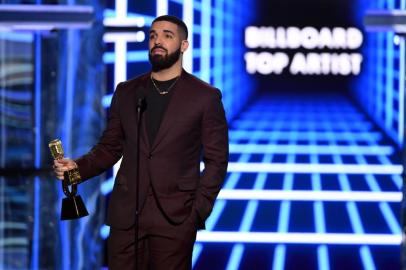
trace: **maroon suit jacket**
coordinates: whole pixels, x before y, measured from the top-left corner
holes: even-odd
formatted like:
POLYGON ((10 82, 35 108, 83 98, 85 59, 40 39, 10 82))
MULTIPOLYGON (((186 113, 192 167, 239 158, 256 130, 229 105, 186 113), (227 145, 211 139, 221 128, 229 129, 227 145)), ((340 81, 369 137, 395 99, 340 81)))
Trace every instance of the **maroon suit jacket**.
MULTIPOLYGON (((148 112, 148 106, 142 117, 141 127, 140 158, 140 206, 144 202, 150 185, 152 186, 165 216, 174 224, 180 224, 188 217, 192 210, 197 211, 199 229, 204 228, 204 222, 210 214, 215 200, 225 177, 228 160, 228 131, 227 124, 219 90, 198 79, 184 70, 172 91, 172 95, 153 145, 149 144, 146 129, 145 116, 148 112), (204 160, 205 170, 200 172, 200 160, 204 160)), ((137 130, 136 105, 138 98, 142 96, 150 79, 150 72, 136 78, 119 84, 112 99, 108 124, 97 145, 92 148, 90 152, 76 160, 83 181, 108 169, 123 157, 120 168, 116 177, 108 208, 107 221, 109 225, 119 229, 124 229, 133 227, 136 204, 136 134, 137 130)))

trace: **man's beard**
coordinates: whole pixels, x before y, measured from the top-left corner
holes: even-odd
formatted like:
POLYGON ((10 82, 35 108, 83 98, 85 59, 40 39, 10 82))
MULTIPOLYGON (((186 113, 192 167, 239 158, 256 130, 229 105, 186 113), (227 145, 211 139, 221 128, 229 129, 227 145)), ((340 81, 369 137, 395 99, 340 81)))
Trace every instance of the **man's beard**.
MULTIPOLYGON (((178 60, 180 57, 181 53, 180 46, 176 51, 170 54, 164 55, 157 54, 153 55, 151 53, 155 48, 151 49, 149 53, 149 60, 152 66, 152 71, 156 72, 169 68, 175 64, 178 60)), ((164 48, 160 47, 158 47, 162 49, 164 48)), ((163 50, 167 51, 166 49, 163 50)))

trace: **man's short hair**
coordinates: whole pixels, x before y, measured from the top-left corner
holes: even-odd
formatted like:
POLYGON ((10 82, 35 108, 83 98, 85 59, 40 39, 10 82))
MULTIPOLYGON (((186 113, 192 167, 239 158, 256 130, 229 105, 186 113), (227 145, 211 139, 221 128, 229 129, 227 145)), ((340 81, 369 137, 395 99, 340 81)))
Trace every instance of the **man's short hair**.
POLYGON ((178 27, 179 32, 184 35, 184 39, 187 39, 188 37, 188 29, 186 25, 182 20, 175 16, 169 15, 163 15, 154 19, 151 25, 156 22, 161 21, 167 21, 176 24, 178 27))

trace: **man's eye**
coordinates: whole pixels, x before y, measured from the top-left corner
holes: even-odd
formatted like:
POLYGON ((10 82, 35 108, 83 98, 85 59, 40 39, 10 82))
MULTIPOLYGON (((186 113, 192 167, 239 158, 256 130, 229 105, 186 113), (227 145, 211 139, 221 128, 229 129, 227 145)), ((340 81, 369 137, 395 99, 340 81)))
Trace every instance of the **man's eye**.
POLYGON ((172 39, 172 35, 166 35, 166 38, 172 39))

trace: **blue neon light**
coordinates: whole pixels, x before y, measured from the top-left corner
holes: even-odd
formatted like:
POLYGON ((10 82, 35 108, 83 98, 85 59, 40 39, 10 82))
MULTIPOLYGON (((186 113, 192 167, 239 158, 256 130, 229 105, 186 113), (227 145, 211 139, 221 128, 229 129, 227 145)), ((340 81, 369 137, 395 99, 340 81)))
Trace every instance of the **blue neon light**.
POLYGON ((203 245, 199 243, 196 243, 194 246, 193 250, 192 259, 192 269, 195 266, 198 259, 200 255, 203 250, 203 245))
POLYGON ((236 130, 230 130, 229 135, 231 141, 237 141, 243 139, 247 139, 253 136, 259 139, 267 139, 270 137, 277 138, 270 141, 273 142, 278 139, 285 140, 289 139, 294 132, 300 138, 306 139, 313 138, 316 140, 328 140, 333 142, 337 140, 342 140, 346 139, 350 137, 354 140, 365 140, 371 143, 376 143, 383 138, 382 134, 375 132, 359 132, 339 131, 335 132, 331 131, 319 132, 308 130, 310 131, 284 131, 278 130, 266 131, 262 130, 258 131, 253 131, 241 129, 236 130))
POLYGON ((399 175, 392 175, 391 178, 395 185, 397 186, 398 190, 401 190, 403 184, 403 180, 401 176, 399 175))
MULTIPOLYGON (((289 226, 289 219, 290 215, 291 203, 290 201, 282 201, 281 203, 279 217, 278 228, 278 232, 283 233, 284 233, 288 232, 289 226)), ((292 190, 293 186, 293 174, 289 173, 284 176, 283 190, 292 190)), ((274 254, 277 254, 281 256, 285 254, 285 247, 283 246, 279 248, 281 250, 274 254)), ((294 162, 294 160, 295 156, 292 155, 288 155, 288 162, 294 162)), ((286 259, 284 258, 279 258, 277 259, 283 261, 286 259)))
POLYGON ((110 227, 106 225, 103 225, 100 229, 100 235, 103 239, 107 239, 107 238, 109 235, 110 231, 110 227))
MULTIPOLYGON (((131 12, 127 12, 127 17, 130 18, 140 17, 144 18, 145 24, 145 26, 150 26, 155 17, 143 14, 131 12)), ((107 9, 103 12, 104 18, 117 18, 117 15, 115 10, 107 9)))
MULTIPOLYGON (((404 79, 405 62, 404 57, 405 51, 403 38, 399 41, 399 45, 394 44, 394 33, 383 33, 367 32, 368 37, 364 46, 365 69, 354 92, 354 95, 360 104, 381 128, 385 130, 385 133, 397 143, 399 148, 403 144, 404 138, 404 90, 405 86, 404 79)), ((371 9, 387 10, 400 9, 403 5, 403 1, 384 0, 386 1, 372 1, 361 3, 361 9, 371 9)), ((357 16, 364 16, 361 13, 357 16)))
POLYGON ((346 204, 347 210, 349 214, 352 227, 355 234, 363 234, 364 232, 364 231, 358 211, 356 204, 353 202, 347 202, 346 204))
POLYGON ((389 204, 385 202, 381 202, 379 205, 379 207, 390 229, 392 233, 393 234, 400 235, 402 232, 399 223, 398 218, 395 217, 392 211, 389 206, 389 204))
MULTIPOLYGON (((35 127, 36 131, 35 136, 35 168, 40 168, 41 164, 41 138, 42 134, 41 109, 41 84, 41 67, 42 63, 41 58, 42 57, 41 50, 41 38, 39 34, 36 33, 34 47, 35 45, 35 117, 35 127)), ((40 179, 37 175, 34 179, 34 204, 33 211, 34 211, 32 244, 31 265, 31 269, 37 269, 39 266, 40 233, 40 214, 41 190, 40 179)))
POLYGON ((242 244, 235 244, 233 247, 226 269, 229 270, 230 270, 238 269, 239 263, 240 265, 241 258, 243 254, 244 250, 244 245, 242 244))
POLYGON ((319 233, 325 233, 326 231, 324 218, 325 214, 324 210, 323 203, 319 201, 315 202, 314 203, 315 218, 316 232, 319 233))
POLYGON ((373 261, 372 255, 368 246, 362 246, 360 249, 360 253, 363 264, 365 270, 375 270, 376 268, 373 261))
MULTIPOLYGON (((260 154, 277 154, 288 155, 287 161, 282 163, 296 166, 296 155, 311 155, 309 165, 319 164, 318 155, 328 155, 332 152, 338 156, 331 161, 345 169, 345 165, 338 155, 348 155, 355 156, 355 168, 365 168, 357 165, 370 165, 358 155, 371 155, 378 159, 379 165, 394 165, 387 156, 395 153, 394 146, 382 145, 381 141, 384 137, 367 118, 349 103, 337 101, 337 106, 316 103, 314 107, 320 109, 303 113, 304 108, 294 109, 267 100, 252 106, 248 113, 241 114, 239 120, 231 122, 230 141, 230 153, 239 157, 231 165, 238 163, 250 166, 258 164, 252 160, 260 154), (280 144, 280 140, 288 140, 289 147, 280 144), (299 141, 312 140, 309 144, 301 145, 299 141), (323 130, 315 130, 315 126, 322 126, 323 130), (344 141, 347 145, 339 145, 339 141, 344 141), (323 140, 324 145, 319 145, 319 140, 323 140)), ((239 110, 232 107, 242 108, 246 99, 245 94, 250 92, 235 91, 242 85, 246 85, 245 79, 235 60, 243 52, 243 48, 229 48, 230 40, 239 40, 239 34, 233 35, 240 26, 237 14, 245 14, 247 3, 237 4, 232 1, 216 1, 203 0, 193 3, 194 17, 200 16, 201 25, 193 23, 195 38, 200 37, 200 47, 193 48, 193 57, 196 63, 200 62, 200 67, 194 68, 193 73, 220 88, 223 93, 223 101, 228 115, 234 115, 239 110), (210 58, 204 57, 211 54, 210 58)), ((370 111, 377 109, 382 117, 380 125, 390 126, 388 118, 396 120, 397 112, 391 112, 387 103, 376 104, 379 100, 391 100, 400 98, 400 93, 385 94, 387 87, 382 79, 387 72, 383 68, 376 77, 380 79, 380 91, 377 99, 375 84, 370 83, 366 94, 357 92, 357 97, 363 100, 370 111)), ((240 225, 239 232, 249 232, 258 206, 262 201, 249 200, 240 225)), ((326 229, 324 202, 314 202, 315 231, 323 238, 326 229)), ((290 201, 283 201, 280 206, 278 232, 289 233, 289 225, 292 205, 290 201)), ((227 200, 218 200, 206 224, 207 232, 215 232, 217 222, 226 209, 227 200)), ((227 267, 237 270, 244 254, 244 243, 236 243, 230 256, 227 267)), ((231 171, 224 185, 224 189, 234 189, 245 180, 245 171, 231 171)), ((286 255, 289 250, 284 244, 276 246, 273 263, 274 269, 284 269, 286 255)), ((329 269, 329 244, 318 246, 317 253, 319 269, 329 269)), ((356 230, 362 229, 362 225, 355 202, 347 205, 347 211, 356 230)), ((311 191, 322 191, 324 180, 322 173, 308 172, 311 176, 311 191)), ((127 62, 148 62, 146 51, 133 51, 127 53, 127 62)), ((283 190, 293 190, 293 181, 297 181, 297 176, 293 170, 289 173, 283 175, 283 190)), ((193 258, 193 266, 198 265, 199 256, 206 250, 205 242, 196 243, 193 258)), ((339 179, 340 189, 351 191, 350 181, 346 175, 342 174, 339 179)), ((360 249, 364 265, 371 259, 369 250, 360 249)), ((114 63, 114 52, 109 51, 103 57, 107 64, 114 63)), ((110 193, 113 183, 112 178, 102 186, 103 193, 110 193)), ((372 191, 380 192, 376 180, 371 178, 368 183, 372 191)), ((184 5, 183 0, 166 1, 168 7, 184 5)), ((386 206, 382 206, 381 212, 389 221, 392 217, 386 206)), ((400 188, 402 182, 396 173, 389 176, 400 188)), ((103 98, 103 103, 106 108, 110 105, 111 94, 103 98)), ((260 175, 266 180, 267 171, 257 175, 256 184, 260 175)), ((271 165, 279 163, 262 160, 262 164, 271 165)), ((398 72, 393 71, 392 77, 396 79, 398 72)), ((394 51, 387 54, 396 56, 398 52, 394 51)), ((252 188, 261 191, 263 187, 252 188)), ((107 229, 103 228, 105 237, 107 229)), ((114 11, 109 15, 116 16, 114 11)), ((135 16, 146 16, 141 13, 135 16)), ((136 14, 128 12, 128 16, 136 14)))
POLYGON ((273 260, 273 265, 272 269, 275 270, 282 270, 284 269, 286 254, 286 246, 281 244, 276 246, 274 255, 273 260))
POLYGON ((317 250, 318 258, 318 264, 319 270, 328 270, 330 269, 329 262, 328 247, 325 245, 320 245, 317 250))
MULTIPOLYGON (((142 50, 144 51, 128 51, 127 54, 127 58, 126 58, 128 63, 135 62, 144 62, 148 61, 148 51, 146 50, 142 50)), ((103 55, 103 60, 105 64, 109 64, 114 63, 115 59, 115 53, 107 52, 103 55)))
POLYGON ((254 153, 280 153, 303 154, 329 154, 333 152, 342 155, 353 155, 357 154, 362 155, 376 155, 383 156, 392 155, 395 151, 394 147, 390 146, 380 146, 374 145, 370 146, 352 145, 346 145, 342 146, 338 145, 318 145, 314 144, 300 145, 285 144, 287 145, 277 144, 274 145, 270 144, 266 145, 254 144, 235 144, 231 143, 229 147, 230 153, 241 153, 245 152, 254 153))
MULTIPOLYGON (((249 201, 242 219, 240 226, 239 231, 243 231, 246 232, 250 231, 258 206, 258 201, 252 200, 249 201)), ((244 246, 240 244, 235 244, 232 251, 227 269, 235 269, 240 263, 244 250, 244 246)), ((267 175, 263 173, 258 175, 253 188, 255 190, 260 190, 264 188, 265 183, 267 175)), ((264 159, 265 161, 270 159, 269 156, 265 156, 264 159)))
POLYGON ((1 31, 0 34, 0 39, 5 40, 13 41, 16 42, 20 42, 33 43, 34 41, 34 35, 31 33, 27 33, 9 32, 1 31))

